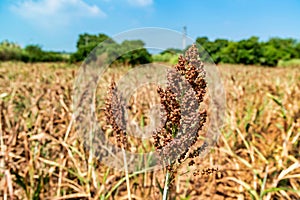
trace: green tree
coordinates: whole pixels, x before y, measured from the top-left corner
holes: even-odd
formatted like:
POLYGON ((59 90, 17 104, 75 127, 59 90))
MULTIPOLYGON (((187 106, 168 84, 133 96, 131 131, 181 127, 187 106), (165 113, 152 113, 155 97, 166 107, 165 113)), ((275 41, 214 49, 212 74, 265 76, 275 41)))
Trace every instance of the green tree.
POLYGON ((279 61, 282 60, 284 61, 296 58, 300 58, 300 44, 297 40, 290 38, 283 39, 279 38, 271 38, 265 42, 260 42, 258 37, 253 36, 247 39, 242 40, 238 41, 229 41, 225 39, 216 39, 215 41, 211 41, 206 37, 199 37, 195 40, 200 44, 199 51, 201 58, 205 61, 209 61, 209 54, 216 64, 222 62, 222 63, 243 64, 247 65, 252 64, 258 64, 270 66, 276 66, 279 61))
MULTIPOLYGON (((77 50, 74 54, 71 55, 70 60, 72 62, 82 61, 86 58, 87 58, 94 48, 104 41, 106 42, 104 43, 109 43, 111 44, 116 43, 113 40, 106 35, 104 34, 92 35, 94 34, 83 33, 85 34, 80 34, 76 44, 77 50)), ((100 51, 99 50, 100 48, 96 50, 100 51)))
POLYGON ((229 40, 223 39, 217 39, 213 42, 210 42, 206 43, 205 47, 209 54, 212 58, 215 63, 220 63, 221 61, 221 57, 220 53, 223 48, 227 47, 229 42, 227 41, 229 40))
POLYGON ((300 42, 297 42, 294 47, 294 57, 296 58, 300 58, 300 42))
POLYGON ((122 53, 125 53, 118 59, 124 64, 126 64, 134 66, 138 64, 143 64, 152 62, 152 57, 150 53, 144 48, 144 42, 140 40, 134 40, 128 41, 130 40, 126 40, 121 43, 122 53))
POLYGON ((228 46, 229 41, 225 39, 217 39, 214 41, 208 41, 210 40, 206 37, 198 37, 196 40, 196 42, 200 45, 199 50, 200 55, 204 61, 208 61, 208 62, 212 61, 210 60, 210 56, 214 62, 217 63, 221 62, 221 57, 220 53, 222 49, 228 46))
POLYGON ((206 37, 198 37, 196 40, 196 41, 199 45, 204 46, 207 42, 208 44, 209 40, 208 37, 204 36, 206 37))
POLYGON ((40 45, 34 45, 30 44, 32 45, 27 45, 24 49, 22 56, 22 61, 27 62, 52 62, 67 61, 67 59, 60 53, 48 51, 43 51, 40 45))
POLYGON ((289 60, 293 58, 299 58, 297 54, 297 46, 298 44, 296 40, 289 38, 285 39, 277 38, 271 38, 266 42, 261 43, 262 49, 262 54, 260 60, 260 64, 263 65, 272 66, 276 66, 280 60, 289 60))
POLYGON ((25 50, 26 60, 23 58, 24 61, 35 62, 37 62, 42 61, 42 57, 44 57, 44 52, 43 52, 41 47, 38 45, 28 45, 23 49, 25 50))
POLYGON ((180 49, 173 48, 169 48, 165 50, 160 53, 161 55, 165 54, 169 54, 174 55, 182 54, 184 52, 180 49))
POLYGON ((236 61, 238 63, 247 65, 252 64, 259 64, 259 62, 261 55, 262 49, 261 51, 261 46, 259 42, 259 38, 257 37, 251 37, 251 38, 244 40, 239 41, 238 44, 237 48, 238 48, 237 52, 237 56, 236 61))
POLYGON ((221 49, 219 55, 220 62, 224 63, 228 63, 233 64, 238 63, 237 60, 238 50, 238 46, 237 42, 230 41, 227 46, 221 49))
POLYGON ((272 66, 277 66, 277 65, 279 61, 282 56, 281 52, 273 46, 271 45, 263 45, 262 50, 262 56, 260 58, 260 63, 261 65, 272 66))

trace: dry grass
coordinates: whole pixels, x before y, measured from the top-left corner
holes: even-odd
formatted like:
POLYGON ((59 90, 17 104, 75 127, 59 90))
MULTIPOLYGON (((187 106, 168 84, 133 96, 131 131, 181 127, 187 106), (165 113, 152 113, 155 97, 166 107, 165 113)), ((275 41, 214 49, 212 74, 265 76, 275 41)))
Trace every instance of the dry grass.
MULTIPOLYGON (((127 199, 126 183, 124 173, 113 170, 91 159, 74 131, 74 122, 72 118, 72 89, 77 70, 76 66, 44 64, 0 63, 0 199, 127 199)), ((227 93, 227 103, 226 124, 223 130, 216 148, 201 163, 198 167, 199 172, 197 176, 182 175, 176 178, 176 196, 185 199, 300 199, 300 141, 300 68, 264 68, 252 66, 226 66, 219 66, 227 93), (210 168, 219 170, 210 173, 210 168)), ((163 173, 159 171, 145 173, 141 171, 129 175, 131 186, 132 199, 159 199, 161 195, 160 188, 163 184, 163 173)), ((123 73, 124 69, 112 69, 103 80, 108 85, 112 73, 116 77, 123 73)), ((138 104, 135 108, 136 119, 141 119, 141 113, 145 114, 145 104, 138 104)))

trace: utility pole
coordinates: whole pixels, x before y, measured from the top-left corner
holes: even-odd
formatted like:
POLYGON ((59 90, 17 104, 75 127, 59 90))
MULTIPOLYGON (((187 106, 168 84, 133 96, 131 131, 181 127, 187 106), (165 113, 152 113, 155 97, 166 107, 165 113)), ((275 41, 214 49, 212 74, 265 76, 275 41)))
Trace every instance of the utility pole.
POLYGON ((186 47, 186 42, 187 32, 187 28, 185 25, 183 28, 183 34, 182 45, 182 49, 183 51, 186 47))

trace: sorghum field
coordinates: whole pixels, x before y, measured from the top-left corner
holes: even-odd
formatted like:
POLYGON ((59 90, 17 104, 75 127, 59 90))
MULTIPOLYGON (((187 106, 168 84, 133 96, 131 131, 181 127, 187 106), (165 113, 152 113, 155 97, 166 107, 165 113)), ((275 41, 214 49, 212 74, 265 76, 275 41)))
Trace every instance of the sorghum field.
MULTIPOLYGON (((127 189, 124 173, 111 169, 95 160, 84 149, 82 143, 77 136, 72 118, 72 105, 73 83, 79 67, 74 65, 46 63, 40 64, 29 64, 9 62, 0 63, 0 199, 127 199, 127 189)), ((174 196, 178 199, 282 199, 296 200, 300 198, 300 68, 266 68, 254 66, 240 66, 220 65, 219 68, 226 91, 226 100, 227 108, 225 124, 217 144, 212 152, 197 164, 199 174, 181 175, 177 176, 174 183, 174 196)), ((164 180, 164 171, 141 172, 129 173, 131 195, 132 199, 161 199, 164 180)), ((126 68, 116 67, 108 71, 104 78, 105 87, 109 86, 112 75, 116 78, 126 70, 126 68)), ((138 104, 136 110, 144 108, 138 104)))

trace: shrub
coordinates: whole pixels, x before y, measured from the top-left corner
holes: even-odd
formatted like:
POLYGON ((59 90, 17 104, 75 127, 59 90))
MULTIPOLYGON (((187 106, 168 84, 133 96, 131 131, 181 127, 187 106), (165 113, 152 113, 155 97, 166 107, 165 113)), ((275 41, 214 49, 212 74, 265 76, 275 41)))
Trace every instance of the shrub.
POLYGON ((178 60, 178 56, 177 54, 173 54, 168 52, 166 53, 156 54, 152 55, 152 58, 154 62, 164 62, 172 64, 176 64, 178 60))
POLYGON ((17 60, 21 60, 22 56, 22 50, 20 46, 15 43, 10 42, 6 41, 4 41, 0 43, 0 61, 17 60))
POLYGON ((285 61, 281 60, 278 62, 278 66, 281 67, 300 67, 300 59, 290 59, 292 60, 285 61))

